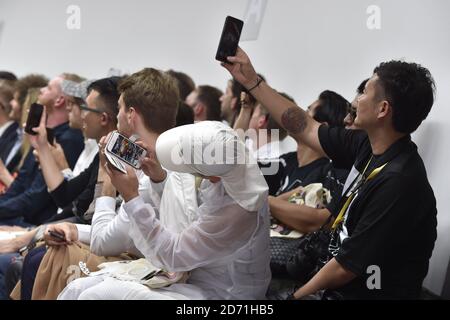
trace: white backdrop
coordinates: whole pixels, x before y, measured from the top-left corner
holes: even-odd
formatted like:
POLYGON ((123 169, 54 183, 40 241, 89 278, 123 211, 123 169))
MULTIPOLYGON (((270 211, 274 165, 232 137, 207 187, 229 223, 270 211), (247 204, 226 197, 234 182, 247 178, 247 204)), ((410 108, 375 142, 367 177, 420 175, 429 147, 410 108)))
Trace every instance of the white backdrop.
MULTIPOLYGON (((435 78, 438 88, 436 104, 423 126, 414 136, 427 167, 429 178, 436 194, 438 206, 439 234, 425 286, 437 294, 441 292, 450 254, 450 198, 447 190, 450 176, 445 163, 450 157, 450 150, 444 141, 450 137, 450 75, 450 43, 449 39, 450 21, 447 16, 450 9, 450 0, 342 0, 338 1, 326 0, 269 0, 258 40, 241 44, 251 57, 258 71, 266 76, 273 86, 292 95, 300 105, 306 106, 324 89, 335 90, 351 100, 359 82, 370 75, 374 67, 383 60, 400 58, 421 63, 430 69, 435 78), (377 5, 380 9, 381 29, 369 30, 366 23, 370 15, 365 12, 370 5, 377 5)), ((75 72, 85 77, 94 78, 103 77, 112 66, 130 74, 145 66, 184 71, 192 76, 197 84, 211 84, 224 89, 228 75, 213 59, 225 16, 229 14, 239 18, 243 16, 248 1, 238 0, 146 0, 33 0, 0 0, 0 69, 11 70, 21 76, 31 72, 39 72, 51 76, 64 72, 75 72), (69 30, 66 25, 69 16, 66 12, 69 5, 77 5, 80 9, 81 25, 79 30, 69 30)))

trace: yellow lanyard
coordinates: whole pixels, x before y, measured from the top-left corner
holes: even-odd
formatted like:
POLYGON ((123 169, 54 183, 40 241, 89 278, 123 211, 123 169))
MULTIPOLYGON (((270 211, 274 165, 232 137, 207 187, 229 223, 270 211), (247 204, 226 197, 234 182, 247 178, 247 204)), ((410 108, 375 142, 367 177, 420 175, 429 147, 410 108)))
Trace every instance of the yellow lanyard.
MULTIPOLYGON (((347 199, 340 211, 332 226, 332 229, 335 230, 344 219, 344 215, 348 208, 356 193, 356 191, 360 188, 356 188, 356 190, 353 190, 347 199)), ((370 180, 374 178, 387 164, 386 162, 385 164, 381 166, 374 169, 369 175, 362 183, 361 185, 370 180)), ((372 157, 371 157, 366 166, 362 174, 363 177, 372 159, 372 157)))
POLYGON ((198 191, 203 180, 203 178, 198 176, 195 176, 195 189, 198 194, 198 191))

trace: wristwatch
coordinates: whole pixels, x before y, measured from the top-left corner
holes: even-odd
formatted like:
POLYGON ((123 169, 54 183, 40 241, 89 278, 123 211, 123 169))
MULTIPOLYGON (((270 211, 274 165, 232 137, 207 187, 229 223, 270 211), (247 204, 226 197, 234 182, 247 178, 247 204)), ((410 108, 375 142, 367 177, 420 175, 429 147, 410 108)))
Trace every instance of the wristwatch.
POLYGON ((34 249, 36 245, 36 242, 32 240, 29 244, 19 249, 18 251, 21 256, 26 256, 30 250, 34 249))
POLYGON ((19 249, 18 252, 20 255, 25 256, 28 252, 36 247, 36 243, 43 238, 44 230, 45 232, 46 225, 43 225, 38 227, 35 234, 29 243, 25 246, 19 249))

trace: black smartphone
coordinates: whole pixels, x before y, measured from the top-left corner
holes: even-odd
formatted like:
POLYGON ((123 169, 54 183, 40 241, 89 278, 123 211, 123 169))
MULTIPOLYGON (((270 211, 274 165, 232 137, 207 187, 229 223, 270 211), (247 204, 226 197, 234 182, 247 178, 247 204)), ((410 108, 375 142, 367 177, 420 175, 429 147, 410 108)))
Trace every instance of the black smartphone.
POLYGON ((229 56, 235 56, 240 38, 242 30, 244 23, 243 21, 233 17, 227 15, 225 22, 220 40, 218 49, 216 55, 216 60, 228 63, 227 58, 229 56))
POLYGON ((37 103, 33 103, 30 107, 24 131, 29 134, 32 135, 38 135, 31 129, 39 126, 41 118, 43 111, 43 107, 42 105, 37 103))
POLYGON ((49 230, 48 232, 50 235, 51 236, 59 241, 66 241, 65 236, 63 234, 53 231, 49 230))
POLYGON ((49 143, 49 144, 53 146, 54 144, 54 140, 55 138, 53 129, 49 128, 46 128, 47 134, 47 139, 49 143))

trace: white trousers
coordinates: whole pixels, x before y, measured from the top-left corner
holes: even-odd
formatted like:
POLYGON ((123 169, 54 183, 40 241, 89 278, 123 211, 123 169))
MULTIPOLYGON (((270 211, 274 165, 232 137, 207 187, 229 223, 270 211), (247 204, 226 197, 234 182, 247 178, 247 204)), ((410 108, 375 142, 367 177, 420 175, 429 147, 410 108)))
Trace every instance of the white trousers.
POLYGON ((110 277, 96 276, 92 277, 81 278, 73 281, 60 293, 57 300, 170 300, 203 299, 207 299, 196 286, 188 284, 174 284, 169 287, 156 289, 151 289, 146 286, 132 282, 118 280, 110 277))

